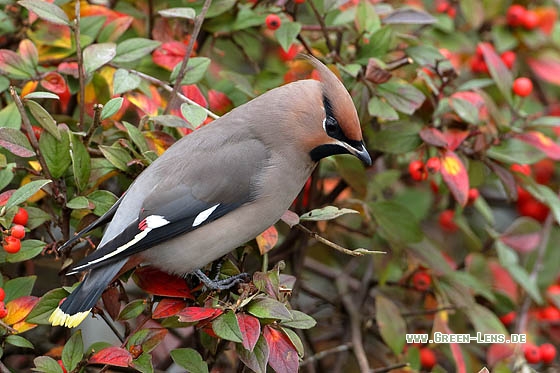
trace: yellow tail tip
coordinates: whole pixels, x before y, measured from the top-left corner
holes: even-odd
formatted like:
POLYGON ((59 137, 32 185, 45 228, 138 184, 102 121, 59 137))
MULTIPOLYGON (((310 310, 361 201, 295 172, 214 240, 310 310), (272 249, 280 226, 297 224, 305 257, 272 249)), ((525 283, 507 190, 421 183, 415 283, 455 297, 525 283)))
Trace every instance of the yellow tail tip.
POLYGON ((92 309, 85 311, 81 312, 71 315, 67 314, 59 308, 56 308, 49 318, 49 322, 54 326, 64 326, 70 328, 76 327, 87 317, 91 310, 92 309))

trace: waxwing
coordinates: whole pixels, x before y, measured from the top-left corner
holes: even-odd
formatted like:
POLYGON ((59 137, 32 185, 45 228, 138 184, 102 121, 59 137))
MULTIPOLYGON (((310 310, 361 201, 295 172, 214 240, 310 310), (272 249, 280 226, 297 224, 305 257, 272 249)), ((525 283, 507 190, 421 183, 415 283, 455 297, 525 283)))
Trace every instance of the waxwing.
POLYGON ((297 196, 320 159, 335 154, 352 154, 367 165, 371 165, 371 159, 364 145, 358 116, 350 95, 335 75, 315 58, 308 58, 319 72, 321 81, 311 80, 297 81, 271 90, 179 140, 140 174, 127 191, 108 212, 65 244, 61 249, 71 244, 93 229, 108 223, 106 230, 96 250, 71 268, 67 274, 87 272, 81 283, 54 311, 49 320, 53 325, 76 326, 84 320, 105 289, 131 257, 172 274, 185 275, 201 268, 255 237, 279 220, 297 196))

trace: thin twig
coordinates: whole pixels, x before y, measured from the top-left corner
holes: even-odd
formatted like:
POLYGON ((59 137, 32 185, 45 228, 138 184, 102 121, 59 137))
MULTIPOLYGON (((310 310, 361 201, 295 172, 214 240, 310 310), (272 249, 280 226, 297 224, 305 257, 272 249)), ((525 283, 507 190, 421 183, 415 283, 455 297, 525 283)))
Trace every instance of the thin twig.
MULTIPOLYGON (((138 76, 143 79, 162 88, 168 92, 173 92, 173 87, 161 80, 144 73, 131 69, 126 69, 128 72, 138 76)), ((205 107, 200 105, 179 92, 175 93, 179 99, 192 105, 195 105, 202 108, 206 112, 208 116, 212 117, 214 119, 218 119, 220 116, 214 113, 205 107)), ((111 64, 108 65, 112 66, 111 64)))
POLYGON ((4 322, 5 321, 0 320, 0 327, 7 329, 11 334, 17 334, 18 332, 18 331, 4 322))
POLYGON ((312 0, 307 3, 311 6, 312 10, 318 21, 320 26, 320 30, 321 30, 325 39, 326 45, 329 51, 331 52, 335 52, 335 51, 331 42, 329 38, 329 35, 328 30, 323 18, 319 12, 313 1, 312 0))
POLYGON ((313 363, 326 357, 332 354, 347 351, 352 348, 352 344, 351 343, 347 343, 345 344, 339 345, 329 349, 321 351, 310 357, 304 360, 300 363, 300 367, 303 366, 313 363))
POLYGON ((124 344, 126 340, 126 339, 117 329, 113 322, 106 314, 101 308, 98 314, 102 318, 112 331, 122 344, 124 344))
POLYGON ((338 251, 348 255, 357 257, 362 256, 366 254, 386 254, 386 252, 380 251, 374 251, 363 249, 350 250, 339 245, 329 240, 310 230, 301 224, 298 224, 294 226, 303 231, 318 241, 338 251))
POLYGON ((103 109, 103 105, 101 104, 96 104, 93 106, 94 114, 93 122, 91 125, 85 137, 84 138, 83 143, 87 146, 89 146, 92 137, 97 127, 100 125, 101 121, 100 116, 101 118, 101 113, 103 109))
POLYGON ((182 62, 181 66, 170 96, 169 101, 164 113, 167 114, 172 109, 175 104, 177 98, 177 94, 181 86, 183 80, 187 72, 188 63, 191 54, 194 48, 194 44, 197 39, 207 12, 211 4, 212 0, 205 0, 204 4, 199 15, 195 19, 194 28, 189 40, 185 57, 182 62))
POLYGON ((404 368, 409 366, 411 364, 407 363, 401 363, 397 364, 385 367, 373 369, 372 368, 371 373, 386 373, 396 369, 404 368))
MULTIPOLYGON (((549 213, 544 223, 542 231, 541 238, 537 252, 537 258, 529 276, 529 282, 536 282, 538 274, 541 270, 543 265, 543 261, 548 244, 553 223, 553 214, 549 213)), ((520 316, 515 326, 516 333, 521 334, 527 330, 528 314, 532 301, 531 297, 526 294, 523 302, 520 308, 519 314, 520 316)))
POLYGON ((0 361, 0 372, 3 373, 11 373, 11 371, 5 366, 3 362, 0 361))
POLYGON ((75 6, 75 18, 73 26, 75 38, 77 59, 78 66, 79 82, 79 116, 78 129, 82 132, 84 127, 85 113, 85 79, 86 79, 83 60, 83 57, 80 39, 80 1, 76 1, 75 6))

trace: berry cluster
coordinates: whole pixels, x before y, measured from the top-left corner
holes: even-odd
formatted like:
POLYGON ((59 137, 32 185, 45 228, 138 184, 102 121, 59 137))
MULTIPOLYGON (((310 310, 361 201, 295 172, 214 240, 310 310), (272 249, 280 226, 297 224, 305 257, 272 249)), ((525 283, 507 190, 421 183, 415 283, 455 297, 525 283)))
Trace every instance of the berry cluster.
POLYGON ((2 288, 0 288, 0 318, 5 318, 8 314, 8 312, 5 306, 4 299, 5 301, 5 290, 2 288))
POLYGON ((26 210, 20 207, 13 219, 13 224, 9 231, 5 232, 3 239, 3 247, 6 252, 11 254, 19 252, 21 248, 21 241, 25 236, 25 226, 28 221, 28 214, 26 210))
MULTIPOLYGON (((470 60, 470 68, 473 73, 483 73, 488 74, 489 70, 484 58, 483 54, 482 49, 479 44, 474 55, 470 60)), ((515 52, 511 51, 504 51, 500 56, 500 58, 504 64, 508 69, 512 69, 514 65, 517 58, 515 52)), ((493 46, 490 44, 486 44, 489 46, 493 49, 493 46)))
POLYGON ((531 364, 537 364, 541 362, 548 364, 552 363, 556 356, 556 348, 552 344, 548 343, 542 344, 540 347, 530 343, 524 345, 523 351, 526 361, 531 364))
MULTIPOLYGON (((549 207, 545 204, 538 200, 522 187, 518 186, 517 189, 518 197, 516 203, 516 208, 519 215, 533 218, 538 221, 543 222, 549 214, 549 207)), ((554 162, 548 159, 541 160, 533 165, 535 176, 535 181, 540 184, 548 184, 554 173, 554 162)), ((514 175, 519 174, 531 177, 533 175, 533 171, 529 165, 523 164, 513 164, 509 169, 514 172, 514 175)))

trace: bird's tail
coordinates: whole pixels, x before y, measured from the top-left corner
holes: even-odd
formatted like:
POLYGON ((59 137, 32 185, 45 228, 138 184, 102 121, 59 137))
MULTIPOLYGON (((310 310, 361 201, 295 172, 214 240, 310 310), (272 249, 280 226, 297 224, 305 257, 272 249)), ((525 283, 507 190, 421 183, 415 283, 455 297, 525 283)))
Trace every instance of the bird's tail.
POLYGON ((100 268, 91 270, 85 277, 81 283, 55 310, 50 316, 49 321, 53 326, 61 325, 71 328, 79 325, 87 316, 100 297, 107 286, 114 278, 126 262, 128 258, 122 260, 100 268))

